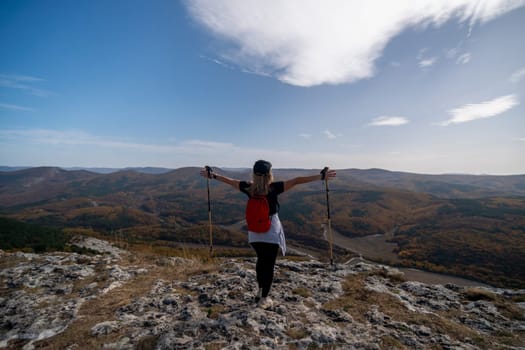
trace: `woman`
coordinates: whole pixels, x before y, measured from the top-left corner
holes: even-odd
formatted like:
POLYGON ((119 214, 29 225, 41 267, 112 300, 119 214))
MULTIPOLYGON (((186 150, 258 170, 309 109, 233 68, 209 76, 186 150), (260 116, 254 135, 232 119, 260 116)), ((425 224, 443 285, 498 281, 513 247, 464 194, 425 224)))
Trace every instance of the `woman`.
POLYGON ((225 183, 244 193, 250 198, 257 196, 265 196, 268 202, 271 224, 270 228, 267 232, 259 233, 248 230, 249 238, 249 243, 255 251, 257 256, 256 268, 256 272, 259 289, 255 299, 259 306, 266 309, 272 306, 272 301, 268 296, 273 281, 275 261, 280 247, 283 255, 286 253, 286 245, 284 233, 281 223, 278 216, 279 207, 278 200, 278 195, 289 190, 298 185, 320 180, 330 179, 336 176, 336 171, 327 169, 322 171, 319 174, 310 176, 296 177, 286 181, 280 181, 274 182, 272 171, 272 164, 264 160, 259 160, 253 165, 252 181, 248 182, 230 178, 215 173, 206 168, 201 170, 201 176, 208 177, 225 183))

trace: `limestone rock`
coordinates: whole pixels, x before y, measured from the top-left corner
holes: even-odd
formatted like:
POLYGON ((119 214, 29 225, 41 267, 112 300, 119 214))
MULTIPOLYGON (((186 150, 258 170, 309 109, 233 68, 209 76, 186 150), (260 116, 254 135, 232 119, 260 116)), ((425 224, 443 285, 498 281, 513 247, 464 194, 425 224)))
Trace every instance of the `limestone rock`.
MULTIPOLYGON (((304 261, 278 260, 271 295, 273 306, 266 310, 257 307, 254 301, 256 292, 255 259, 219 259, 217 268, 194 272, 181 279, 157 279, 139 296, 123 301, 102 321, 89 326, 88 333, 106 349, 129 349, 144 348, 167 349, 300 349, 319 348, 354 349, 416 348, 473 349, 494 348, 520 349, 525 339, 525 310, 522 306, 525 290, 486 289, 494 298, 468 298, 466 289, 453 285, 429 285, 411 281, 401 282, 397 270, 365 262, 331 267, 314 260, 304 261)), ((62 332, 81 316, 78 311, 86 301, 116 295, 118 288, 151 270, 151 266, 122 264, 122 258, 126 252, 112 251, 102 255, 1 253, 0 257, 5 266, 0 273, 0 348, 12 347, 33 349, 36 341, 47 338, 50 342, 55 334, 62 332)), ((163 258, 159 265, 182 270, 199 267, 195 260, 178 258, 163 258)), ((99 249, 109 249, 103 242, 91 241, 99 249)), ((68 349, 82 349, 83 343, 79 341, 68 349)))

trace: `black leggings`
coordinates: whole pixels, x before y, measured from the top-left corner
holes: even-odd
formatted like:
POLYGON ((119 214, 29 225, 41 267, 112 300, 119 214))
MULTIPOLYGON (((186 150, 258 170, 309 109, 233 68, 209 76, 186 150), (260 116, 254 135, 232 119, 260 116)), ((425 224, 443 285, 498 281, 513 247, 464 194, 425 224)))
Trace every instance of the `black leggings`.
POLYGON ((267 243, 263 242, 254 242, 250 244, 255 250, 257 255, 256 270, 258 285, 262 290, 262 297, 268 296, 273 281, 274 273, 274 268, 278 252, 279 246, 278 244, 267 243))

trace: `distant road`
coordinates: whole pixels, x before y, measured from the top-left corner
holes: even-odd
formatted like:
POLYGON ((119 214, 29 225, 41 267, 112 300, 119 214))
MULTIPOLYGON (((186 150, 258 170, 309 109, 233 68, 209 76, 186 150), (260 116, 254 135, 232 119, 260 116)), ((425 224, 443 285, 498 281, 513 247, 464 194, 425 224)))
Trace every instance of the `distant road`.
MULTIPOLYGON (((397 229, 395 228, 383 235, 376 235, 354 238, 347 237, 332 229, 334 244, 363 257, 364 259, 379 260, 387 260, 394 263, 399 261, 398 257, 393 251, 397 244, 385 241, 394 235, 397 229)), ((404 273, 407 280, 420 282, 430 284, 444 284, 451 283, 460 286, 477 286, 490 287, 489 285, 478 282, 450 275, 434 273, 410 268, 403 268, 395 267, 404 273)), ((307 249, 303 247, 296 247, 292 244, 289 244, 289 248, 314 257, 320 254, 316 251, 307 249)), ((242 221, 232 225, 220 225, 229 229, 242 230, 244 222, 242 221)))
POLYGON ((397 246, 398 244, 386 242, 385 235, 373 235, 355 238, 350 238, 343 235, 338 232, 333 230, 333 236, 334 244, 369 259, 376 260, 380 259, 389 261, 394 263, 399 261, 397 254, 393 253, 393 251, 397 246))
MULTIPOLYGON (((354 238, 347 237, 333 230, 333 235, 334 245, 341 247, 361 256, 372 260, 378 259, 387 260, 395 263, 399 261, 398 257, 392 250, 398 245, 385 241, 392 236, 392 232, 382 235, 376 235, 354 238)), ((404 273, 407 280, 416 281, 429 284, 444 284, 451 283, 460 286, 474 286, 491 287, 483 283, 462 278, 450 275, 434 273, 410 268, 403 268, 395 267, 404 273)))

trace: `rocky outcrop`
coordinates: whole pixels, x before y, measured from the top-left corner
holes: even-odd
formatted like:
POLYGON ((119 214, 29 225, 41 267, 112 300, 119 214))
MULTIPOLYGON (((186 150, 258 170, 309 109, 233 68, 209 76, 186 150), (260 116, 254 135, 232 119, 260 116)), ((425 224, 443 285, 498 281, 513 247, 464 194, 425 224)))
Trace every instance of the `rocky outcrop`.
POLYGON ((147 270, 139 266, 131 266, 123 267, 118 265, 120 259, 117 254, 122 252, 103 241, 87 237, 86 240, 78 240, 91 249, 96 248, 109 254, 92 256, 73 253, 48 254, 4 253, 0 256, 3 267, 0 272, 0 348, 5 347, 13 340, 29 341, 24 348, 31 349, 34 341, 51 337, 67 328, 76 317, 80 306, 86 301, 108 292, 147 270))
MULTIPOLYGON (((253 259, 216 259, 216 265, 199 269, 195 260, 176 258, 163 258, 156 262, 187 272, 183 278, 155 278, 145 292, 118 305, 102 321, 88 326, 88 335, 104 349, 131 349, 140 348, 163 349, 308 349, 318 348, 363 349, 483 349, 487 348, 516 349, 525 346, 525 310, 519 305, 525 299, 525 292, 484 288, 464 288, 453 285, 430 285, 403 280, 399 272, 390 268, 360 262, 353 265, 338 265, 334 268, 313 260, 307 261, 279 260, 276 267, 276 277, 272 290, 273 306, 267 309, 258 308, 254 302, 256 287, 253 259)), ((33 349, 42 338, 52 344, 53 336, 61 333, 80 317, 79 310, 82 304, 111 294, 140 276, 148 275, 155 266, 132 264, 122 258, 124 251, 116 251, 102 255, 2 253, 0 308, 0 347, 33 349)), ((112 252, 112 248, 101 240, 89 247, 112 252)), ((67 345, 71 350, 84 348, 79 339, 67 345)))

